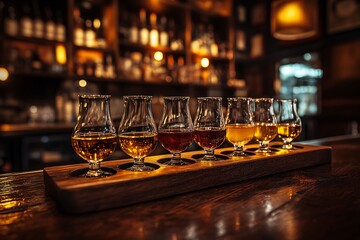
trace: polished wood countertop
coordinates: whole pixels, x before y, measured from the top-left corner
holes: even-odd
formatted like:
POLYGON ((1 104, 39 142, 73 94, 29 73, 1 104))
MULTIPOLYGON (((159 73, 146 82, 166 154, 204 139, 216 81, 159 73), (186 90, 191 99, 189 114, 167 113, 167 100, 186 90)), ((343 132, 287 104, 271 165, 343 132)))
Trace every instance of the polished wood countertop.
POLYGON ((20 124, 0 124, 0 137, 15 136, 22 136, 28 134, 30 135, 35 134, 39 134, 58 133, 58 132, 62 133, 67 132, 71 133, 74 127, 75 123, 24 123, 20 124))
POLYGON ((169 239, 173 240, 186 239, 360 239, 360 136, 347 136, 313 141, 309 143, 333 146, 333 163, 324 165, 287 172, 257 179, 230 184, 167 198, 94 213, 75 215, 66 215, 58 211, 54 202, 45 191, 42 171, 6 174, 0 175, 0 239, 169 239))

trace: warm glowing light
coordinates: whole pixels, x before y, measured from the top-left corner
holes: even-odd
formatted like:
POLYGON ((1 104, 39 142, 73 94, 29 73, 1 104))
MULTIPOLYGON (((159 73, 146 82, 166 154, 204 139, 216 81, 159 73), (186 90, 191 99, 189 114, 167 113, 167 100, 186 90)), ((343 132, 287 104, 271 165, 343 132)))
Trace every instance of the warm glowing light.
POLYGON ((208 58, 202 58, 200 63, 203 68, 207 68, 208 67, 210 63, 208 58))
POLYGON ((308 0, 277 0, 273 2, 272 9, 272 31, 275 38, 283 40, 294 40, 306 38, 315 35, 317 30, 317 5, 316 1, 308 0))
POLYGON ((163 60, 163 53, 160 51, 156 51, 154 54, 154 59, 158 61, 159 61, 163 60))
POLYGON ((99 29, 101 27, 101 23, 100 19, 97 18, 93 20, 93 25, 95 29, 99 29))
POLYGON ((280 22, 284 25, 288 25, 290 26, 297 25, 301 25, 305 23, 306 23, 306 15, 304 11, 304 9, 300 4, 299 2, 291 2, 284 4, 282 8, 280 8, 278 12, 276 17, 278 22, 280 22))
POLYGON ((0 67, 0 81, 6 81, 8 79, 9 75, 9 73, 7 69, 3 67, 0 67))
POLYGON ((56 48, 56 59, 57 63, 58 63, 62 65, 66 64, 67 60, 66 54, 66 50, 64 45, 57 45, 56 48))
POLYGON ((79 80, 79 83, 78 83, 80 87, 86 87, 87 85, 87 81, 83 79, 79 80))

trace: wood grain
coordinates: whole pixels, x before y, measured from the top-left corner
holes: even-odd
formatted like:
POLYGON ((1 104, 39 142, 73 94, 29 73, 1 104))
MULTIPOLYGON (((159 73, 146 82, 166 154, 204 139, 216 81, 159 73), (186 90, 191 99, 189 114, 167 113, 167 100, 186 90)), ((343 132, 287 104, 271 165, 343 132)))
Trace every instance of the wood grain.
MULTIPOLYGON (((146 158, 146 162, 159 165, 159 169, 149 172, 135 173, 130 171, 119 169, 118 166, 125 163, 130 163, 132 159, 103 162, 103 166, 116 169, 117 173, 111 177, 93 179, 69 176, 71 172, 80 168, 86 168, 88 164, 51 167, 44 169, 44 181, 47 190, 55 200, 62 211, 68 213, 78 213, 91 212, 125 206, 137 203, 176 195, 221 185, 265 176, 296 169, 327 163, 331 162, 331 147, 303 145, 299 149, 290 151, 280 150, 270 155, 258 154, 248 157, 210 162, 196 160, 191 157, 203 151, 188 152, 183 154, 184 158, 195 160, 194 164, 183 166, 169 166, 161 164, 157 161, 169 155, 154 156, 146 158)), ((216 154, 232 149, 217 149, 216 154)), ((258 145, 248 145, 248 149, 255 148, 258 145)))

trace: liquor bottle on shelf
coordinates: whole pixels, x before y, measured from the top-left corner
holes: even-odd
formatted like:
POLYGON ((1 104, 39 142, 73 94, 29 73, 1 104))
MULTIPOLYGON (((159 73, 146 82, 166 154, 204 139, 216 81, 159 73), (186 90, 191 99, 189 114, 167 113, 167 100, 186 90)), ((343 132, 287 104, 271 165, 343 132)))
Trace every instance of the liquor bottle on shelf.
POLYGON ((105 69, 105 77, 109 78, 113 78, 112 79, 116 77, 115 71, 115 67, 114 65, 112 56, 109 53, 105 58, 105 64, 106 62, 105 69))
POLYGON ((179 38, 175 31, 176 28, 174 19, 170 19, 169 22, 169 32, 168 37, 169 35, 169 41, 171 50, 177 51, 178 50, 183 50, 184 48, 184 44, 183 39, 179 38))
POLYGON ((209 37, 210 41, 209 44, 210 54, 213 56, 217 57, 219 54, 219 49, 218 45, 215 40, 214 28, 213 25, 209 25, 209 37))
POLYGON ((96 38, 95 31, 93 30, 92 25, 93 25, 91 20, 89 19, 88 18, 85 22, 86 29, 85 30, 85 46, 88 47, 94 47, 97 45, 95 44, 96 38))
POLYGON ((79 58, 75 58, 75 72, 77 76, 83 76, 85 73, 84 69, 84 65, 77 59, 79 58))
POLYGON ((90 60, 88 60, 87 62, 86 60, 85 67, 85 75, 89 77, 93 77, 94 75, 94 62, 90 60))
POLYGON ((38 49, 36 49, 32 51, 31 60, 31 67, 32 71, 42 71, 44 69, 44 65, 42 61, 39 56, 39 52, 38 49))
POLYGON ((167 60, 167 65, 168 73, 165 79, 167 83, 168 82, 173 82, 176 78, 176 72, 175 61, 173 55, 168 55, 167 60))
POLYGON ((129 30, 129 41, 132 43, 138 43, 139 39, 139 28, 138 26, 136 17, 132 15, 131 18, 131 22, 129 30))
POLYGON ((149 38, 149 45, 153 47, 157 47, 159 44, 159 32, 157 26, 157 15, 155 13, 151 13, 150 16, 150 24, 151 28, 149 38))
POLYGON ((105 73, 104 71, 104 67, 102 59, 98 59, 96 60, 95 61, 95 69, 94 73, 95 77, 99 78, 104 77, 105 73))
POLYGON ((147 27, 146 12, 146 10, 144 9, 140 9, 140 28, 140 34, 139 39, 141 44, 145 45, 149 44, 149 31, 147 27))
POLYGON ((10 73, 12 73, 16 70, 14 69, 22 69, 21 61, 20 57, 20 53, 19 49, 15 47, 11 47, 8 52, 7 59, 7 68, 10 73))
POLYGON ((143 59, 143 75, 144 81, 151 81, 152 75, 152 63, 151 58, 149 54, 145 54, 144 58, 143 59))
POLYGON ((45 11, 46 15, 45 30, 45 39, 50 40, 55 40, 55 34, 56 28, 55 23, 53 17, 52 11, 50 7, 47 7, 45 11))
POLYGON ((11 2, 9 2, 7 8, 7 14, 4 21, 4 29, 6 34, 10 36, 17 36, 19 33, 19 27, 18 18, 16 10, 14 6, 11 2))
POLYGON ((74 44, 78 46, 84 46, 84 33, 83 24, 83 20, 81 17, 80 9, 78 8, 74 8, 74 13, 73 11, 74 19, 74 44))
POLYGON ((102 22, 101 22, 100 18, 96 18, 93 20, 93 24, 95 32, 95 38, 96 40, 95 45, 100 48, 105 48, 107 45, 103 32, 102 26, 102 22))
POLYGON ((37 1, 33 1, 34 16, 33 25, 33 36, 36 38, 44 38, 44 22, 42 18, 41 19, 40 7, 39 9, 39 4, 37 1))
POLYGON ((61 11, 58 10, 56 13, 57 13, 56 26, 56 34, 55 39, 60 42, 64 42, 66 39, 66 29, 64 24, 62 15, 61 11))
POLYGON ((30 7, 29 5, 24 3, 23 6, 23 14, 20 20, 20 25, 21 35, 25 37, 32 37, 33 35, 33 21, 30 15, 31 11, 30 7))
POLYGON ((161 22, 160 27, 160 46, 165 47, 167 47, 169 43, 169 35, 167 31, 167 18, 164 16, 162 16, 160 22, 161 22))

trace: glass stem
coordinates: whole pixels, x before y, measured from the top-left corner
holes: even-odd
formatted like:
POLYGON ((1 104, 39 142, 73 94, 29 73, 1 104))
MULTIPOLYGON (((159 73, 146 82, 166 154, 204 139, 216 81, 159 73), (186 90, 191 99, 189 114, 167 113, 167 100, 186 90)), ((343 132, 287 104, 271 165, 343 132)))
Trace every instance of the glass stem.
POLYGON ((100 170, 100 162, 98 161, 90 161, 89 164, 89 170, 92 171, 96 171, 100 170))
POLYGON ((145 158, 134 158, 134 164, 133 164, 135 168, 143 168, 145 166, 144 159, 145 158))
POLYGON ((205 154, 203 158, 205 160, 216 160, 216 158, 214 154, 214 149, 205 149, 205 154))
POLYGON ((268 145, 270 144, 266 141, 262 142, 260 142, 259 147, 260 145, 260 149, 258 150, 265 152, 269 151, 268 150, 268 145))
POLYGON ((292 141, 285 140, 284 139, 282 148, 285 149, 292 149, 293 148, 292 143, 292 141))
POLYGON ((243 146, 239 145, 234 145, 234 151, 233 156, 245 156, 245 154, 243 150, 243 146))
POLYGON ((171 160, 172 164, 179 164, 181 160, 181 154, 179 153, 172 153, 172 157, 171 160))
POLYGON ((98 177, 102 175, 103 173, 100 167, 100 161, 90 161, 89 164, 89 168, 86 174, 84 175, 87 177, 98 177))

